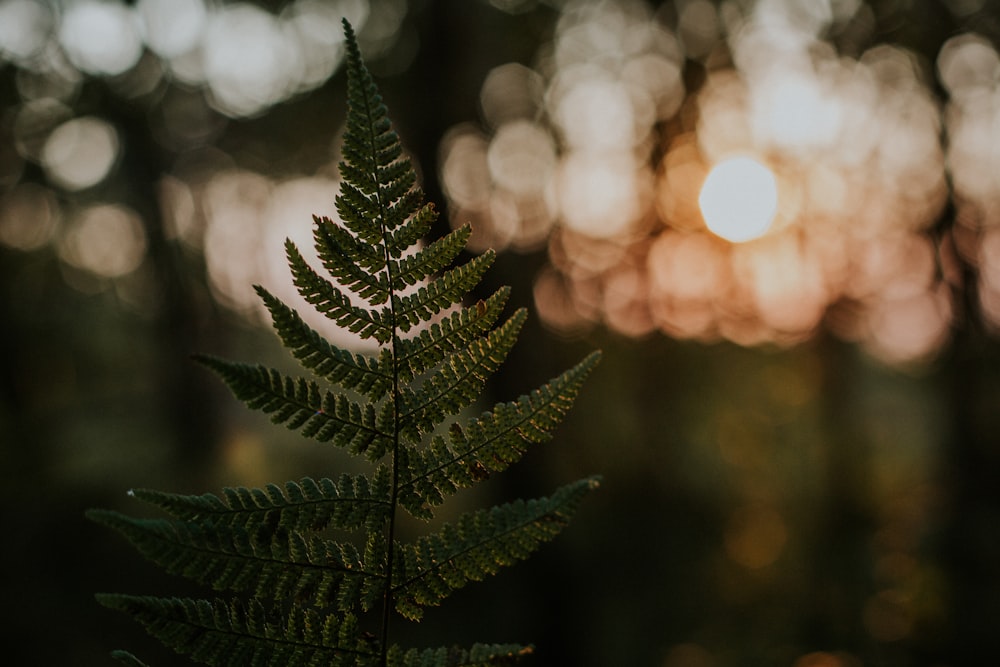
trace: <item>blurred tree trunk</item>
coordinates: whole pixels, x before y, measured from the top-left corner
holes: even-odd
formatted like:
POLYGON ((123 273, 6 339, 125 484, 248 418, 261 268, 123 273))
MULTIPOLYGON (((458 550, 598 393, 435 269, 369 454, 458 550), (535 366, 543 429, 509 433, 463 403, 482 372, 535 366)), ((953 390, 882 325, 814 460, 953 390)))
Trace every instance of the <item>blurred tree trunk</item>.
POLYGON ((867 439, 859 419, 856 385, 863 372, 858 366, 856 346, 837 340, 827 333, 821 333, 818 343, 821 349, 822 369, 821 391, 826 435, 825 449, 824 512, 818 517, 817 536, 812 548, 813 608, 804 627, 813 646, 829 645, 861 648, 870 641, 862 626, 862 610, 866 599, 872 592, 870 579, 871 564, 870 539, 874 529, 868 475, 872 462, 867 439))
POLYGON ((204 292, 203 263, 187 261, 177 243, 167 236, 158 188, 161 179, 169 170, 170 154, 156 143, 146 109, 105 90, 101 108, 120 133, 122 147, 121 168, 129 190, 123 194, 123 202, 135 209, 143 221, 147 244, 147 261, 150 265, 156 292, 152 309, 155 328, 153 343, 157 351, 154 383, 163 399, 162 412, 173 431, 173 462, 183 479, 195 486, 200 486, 197 480, 206 476, 220 437, 217 403, 209 383, 213 381, 211 375, 191 360, 191 356, 206 349, 205 335, 211 330, 214 305, 204 292))
MULTIPOLYGON (((950 644, 942 656, 956 664, 981 664, 983 657, 1000 655, 1000 580, 997 573, 1000 568, 1000 374, 997 369, 1000 361, 996 341, 988 338, 975 320, 976 307, 974 291, 967 290, 966 309, 969 326, 958 333, 943 378, 950 395, 951 442, 945 443, 944 488, 946 495, 942 552, 950 578, 949 621, 950 644)), ((967 285, 976 278, 969 272, 966 276, 967 285)))

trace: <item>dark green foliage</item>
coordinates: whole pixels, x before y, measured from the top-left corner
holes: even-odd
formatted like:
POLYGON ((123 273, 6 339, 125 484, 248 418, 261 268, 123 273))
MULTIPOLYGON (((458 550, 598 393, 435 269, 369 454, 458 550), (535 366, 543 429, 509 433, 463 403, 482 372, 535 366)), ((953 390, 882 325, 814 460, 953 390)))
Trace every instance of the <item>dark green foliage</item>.
MULTIPOLYGON (((522 500, 466 514, 409 544, 398 540, 395 529, 398 511, 426 520, 450 495, 516 463, 531 445, 545 441, 563 419, 599 356, 595 353, 540 388, 469 419, 461 415, 481 397, 485 382, 504 362, 527 316, 522 308, 498 325, 509 291, 506 287, 466 308, 460 302, 476 286, 494 258, 491 252, 453 266, 471 234, 467 226, 425 246, 417 245, 435 219, 434 207, 425 203, 372 79, 361 61, 353 33, 345 21, 348 52, 349 112, 341 171, 345 181, 335 203, 341 222, 315 217, 314 245, 329 279, 310 266, 290 241, 285 247, 295 286, 309 303, 340 326, 382 344, 371 358, 332 346, 293 310, 261 287, 256 288, 283 343, 314 378, 292 378, 268 367, 199 356, 249 407, 269 414, 274 422, 369 460, 370 473, 224 490, 220 495, 187 496, 139 489, 131 495, 165 512, 166 518, 134 518, 114 511, 92 510, 89 517, 119 532, 145 557, 167 570, 218 590, 224 597, 200 600, 114 594, 98 595, 101 604, 130 614, 164 644, 198 662, 212 665, 443 666, 512 664, 532 650, 521 645, 477 645, 470 648, 406 649, 391 642, 389 630, 392 614, 416 621, 456 590, 526 558, 565 528, 583 497, 599 484, 595 477, 565 485, 546 498, 522 500)), ((116 651, 112 656, 132 667, 144 665, 128 652, 116 651)))

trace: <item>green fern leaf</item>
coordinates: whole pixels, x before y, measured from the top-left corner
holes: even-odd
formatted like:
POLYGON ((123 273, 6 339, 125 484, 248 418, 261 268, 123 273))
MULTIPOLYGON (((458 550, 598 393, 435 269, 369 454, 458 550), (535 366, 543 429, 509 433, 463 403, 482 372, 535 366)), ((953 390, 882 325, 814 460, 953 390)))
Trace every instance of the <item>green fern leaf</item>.
POLYGON ((149 667, 129 652, 120 650, 111 651, 111 657, 123 663, 129 667, 149 667))
POLYGON ((600 354, 595 351, 575 366, 536 390, 512 403, 500 403, 463 427, 456 423, 450 427, 448 440, 436 435, 427 449, 420 452, 403 452, 407 458, 405 468, 412 474, 400 484, 399 503, 418 518, 429 518, 432 514, 430 508, 439 505, 458 489, 470 487, 493 472, 501 472, 521 458, 529 445, 543 442, 551 438, 551 433, 561 422, 572 405, 583 383, 600 359, 600 354))
POLYGON ((340 326, 365 339, 374 337, 379 343, 387 343, 392 337, 393 331, 392 322, 386 310, 375 311, 354 305, 347 294, 322 277, 307 263, 294 245, 290 241, 286 243, 286 252, 293 275, 294 283, 302 297, 318 311, 334 321, 340 326))
POLYGON ((433 276, 432 275, 450 265, 457 256, 465 247, 471 234, 471 227, 466 225, 455 230, 426 247, 416 254, 404 257, 392 265, 393 287, 397 290, 403 290, 433 276))
POLYGON ((381 367, 371 358, 344 350, 330 344, 304 322, 297 312, 272 295, 260 286, 255 288, 271 315, 274 328, 285 346, 305 368, 345 389, 359 392, 374 400, 383 396, 391 389, 392 379, 389 371, 381 367))
POLYGON ((392 445, 391 434, 378 429, 373 403, 356 403, 344 395, 322 390, 317 383, 301 379, 292 379, 273 369, 230 362, 212 357, 199 355, 196 359, 213 370, 224 380, 236 397, 242 400, 247 406, 270 415, 273 422, 294 430, 301 430, 303 435, 324 442, 330 442, 353 453, 364 453, 370 460, 378 461, 392 445))
POLYGON ((515 664, 533 652, 533 647, 513 644, 499 644, 489 645, 477 644, 467 650, 457 647, 419 650, 415 649, 405 650, 395 644, 388 652, 388 667, 483 667, 509 665, 515 664))
POLYGON ((492 263, 495 256, 493 252, 487 252, 461 266, 447 272, 428 286, 419 288, 415 294, 393 298, 393 309, 399 328, 406 333, 415 325, 430 319, 442 310, 456 303, 481 281, 482 276, 492 263))
MULTIPOLYGON (((408 158, 399 158, 399 150, 395 148, 382 153, 379 157, 375 175, 377 181, 380 185, 378 192, 378 199, 383 206, 388 229, 412 227, 422 227, 436 216, 431 206, 425 207, 422 215, 417 215, 408 220, 412 205, 423 199, 415 196, 416 174, 408 158), (401 203, 399 209, 394 206, 401 203)), ((411 244, 390 244, 398 247, 405 247, 411 244)), ((414 243, 424 234, 420 234, 412 239, 414 243)))
POLYGON ((341 253, 371 275, 366 279, 360 279, 364 282, 377 282, 381 277, 380 273, 385 268, 386 258, 379 245, 368 244, 328 217, 313 215, 313 220, 315 225, 314 236, 315 247, 318 255, 325 265, 328 261, 333 264, 333 268, 327 268, 337 278, 335 270, 344 259, 341 253))
POLYGON ((131 493, 137 498, 163 509, 176 519, 196 523, 201 522, 220 526, 241 527, 252 532, 257 540, 273 536, 276 531, 321 531, 331 526, 344 531, 358 530, 367 525, 378 525, 387 519, 391 506, 388 501, 390 480, 388 469, 379 467, 372 478, 343 474, 336 483, 328 478, 317 480, 304 478, 298 482, 287 482, 283 488, 271 483, 262 489, 224 488, 222 497, 208 493, 196 496, 175 494, 146 489, 136 489, 131 493))
POLYGON ((261 599, 311 599, 322 605, 335 604, 345 612, 358 606, 354 593, 363 590, 368 598, 376 598, 386 585, 379 572, 367 570, 361 554, 353 544, 308 537, 301 533, 282 531, 269 540, 262 540, 250 531, 240 527, 155 519, 137 519, 112 511, 93 510, 87 514, 93 520, 120 532, 140 553, 172 574, 177 574, 220 591, 246 591, 261 599))
POLYGON ((390 221, 402 221, 402 230, 392 233, 390 245, 394 250, 390 253, 391 257, 398 259, 410 246, 416 243, 429 232, 438 215, 436 209, 432 203, 424 203, 424 195, 420 187, 414 187, 398 198, 385 206, 385 218, 390 221))
POLYGON ((461 308, 421 332, 415 337, 398 341, 398 373, 401 382, 408 382, 440 363, 448 353, 462 349, 492 327, 499 317, 509 297, 510 288, 501 288, 485 301, 479 301, 474 308, 461 308))
POLYGON ((424 606, 436 606, 446 597, 469 582, 481 580, 504 567, 525 559, 543 543, 552 539, 567 525, 583 497, 599 486, 599 478, 591 477, 560 488, 550 497, 526 501, 521 500, 472 513, 463 515, 455 525, 447 524, 437 533, 419 538, 415 544, 398 546, 400 568, 394 572, 393 591, 398 612, 414 621, 422 617, 424 606))
MULTIPOLYGON (((383 238, 383 230, 372 221, 378 221, 383 212, 378 202, 368 198, 362 190, 351 185, 364 177, 351 167, 347 167, 347 163, 341 163, 340 168, 345 181, 340 187, 340 192, 337 197, 335 206, 340 219, 347 230, 356 236, 359 242, 364 243, 376 248, 380 248, 383 238)), ((347 156, 348 150, 345 143, 344 151, 347 156)))
POLYGON ((360 242, 347 231, 326 218, 313 217, 316 224, 314 231, 315 247, 324 267, 340 284, 356 293, 372 305, 384 304, 391 294, 385 276, 380 272, 385 263, 385 257, 377 252, 377 246, 373 247, 360 242))
POLYGON ((520 309, 505 324, 491 332, 487 337, 474 341, 464 349, 453 354, 417 390, 404 395, 401 407, 401 427, 407 434, 414 433, 414 439, 425 433, 430 432, 448 416, 455 414, 479 397, 486 381, 500 366, 515 343, 519 332, 527 316, 526 311, 520 309))
POLYGON ((376 664, 377 654, 370 640, 360 632, 356 618, 353 614, 332 615, 293 605, 289 614, 269 610, 255 600, 248 603, 140 596, 100 594, 96 598, 104 606, 128 613, 145 626, 148 632, 170 648, 199 662, 222 667, 234 667, 282 665, 328 665, 332 667, 356 667, 376 664))
MULTIPOLYGON (((392 258, 399 259, 413 246, 419 242, 430 230, 433 223, 437 217, 437 213, 433 205, 429 204, 423 206, 408 220, 402 224, 395 231, 390 233, 387 239, 387 247, 392 258)), ((386 218, 396 218, 400 212, 399 205, 408 206, 411 202, 407 199, 386 208, 386 218)), ((418 201, 422 201, 422 194, 416 189, 413 197, 419 197, 418 201)))

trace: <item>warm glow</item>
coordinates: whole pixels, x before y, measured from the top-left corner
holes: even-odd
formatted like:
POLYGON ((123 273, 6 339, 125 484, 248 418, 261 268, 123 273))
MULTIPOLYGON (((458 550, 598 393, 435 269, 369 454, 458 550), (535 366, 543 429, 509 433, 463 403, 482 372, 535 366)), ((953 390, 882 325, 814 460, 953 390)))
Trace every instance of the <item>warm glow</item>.
POLYGON ((707 226, 716 235, 733 242, 745 242, 762 236, 770 226, 777 209, 777 187, 774 175, 768 168, 756 160, 746 157, 738 157, 726 160, 715 166, 707 176, 699 197, 699 204, 707 226))
POLYGON ((301 311, 307 323, 335 345, 351 349, 372 351, 377 344, 371 339, 363 340, 357 335, 337 326, 321 313, 309 308, 293 284, 288 280, 289 270, 283 253, 286 237, 294 243, 308 262, 317 267, 322 265, 314 249, 312 215, 331 213, 330 194, 337 191, 337 182, 325 177, 301 177, 278 182, 260 174, 246 170, 231 169, 218 172, 202 188, 196 207, 205 211, 206 225, 202 242, 210 288, 217 301, 236 312, 269 320, 269 316, 252 285, 262 285, 285 303, 301 311))
POLYGON ((112 278, 122 277, 138 268, 145 258, 147 246, 146 236, 140 217, 132 210, 119 204, 97 204, 80 210, 67 227, 59 241, 59 256, 68 264, 97 276, 112 278))
POLYGON ((784 519, 778 512, 771 508, 763 506, 748 506, 736 510, 730 519, 725 532, 725 544, 726 552, 733 561, 749 569, 759 569, 772 564, 780 557, 786 545, 788 537, 788 530, 784 519))
POLYGON ((641 213, 643 183, 641 172, 637 172, 628 157, 616 154, 595 155, 584 152, 576 152, 564 158, 557 179, 558 200, 564 223, 569 229, 593 238, 610 239, 624 233, 641 213))
POLYGON ((57 127, 49 135, 42 148, 41 161, 50 179, 67 190, 76 191, 93 186, 105 179, 114 165, 119 153, 119 142, 115 128, 104 120, 89 116, 70 120, 57 127))
POLYGON ((57 198, 50 189, 31 183, 22 183, 4 194, 0 199, 0 244, 13 248, 26 251, 39 249, 53 238, 59 221, 59 207, 57 198))

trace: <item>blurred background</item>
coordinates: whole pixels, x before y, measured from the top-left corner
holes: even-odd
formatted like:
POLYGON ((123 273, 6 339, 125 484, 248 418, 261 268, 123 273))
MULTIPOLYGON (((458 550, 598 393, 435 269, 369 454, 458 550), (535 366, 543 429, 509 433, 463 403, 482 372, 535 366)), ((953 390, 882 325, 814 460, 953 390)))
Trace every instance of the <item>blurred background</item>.
MULTIPOLYGON (((157 571, 116 536, 82 519, 92 505, 143 513, 124 494, 132 486, 190 492, 338 474, 349 461, 247 410, 189 356, 202 351, 299 372, 267 326, 251 285, 258 283, 299 307, 280 247, 287 236, 309 249, 312 213, 333 216, 345 97, 341 16, 350 19, 429 197, 442 211, 437 232, 472 221, 474 252, 493 246, 501 253, 479 296, 507 283, 533 319, 480 407, 527 392, 599 346, 606 356, 556 439, 486 486, 458 497, 448 513, 549 490, 598 471, 606 480, 561 539, 492 581, 466 588, 403 635, 418 645, 480 641, 534 641, 539 665, 697 667, 764 665, 819 667, 992 664, 1000 653, 1000 10, 988 0, 328 0, 233 2, 205 0, 1 0, 0 7, 0 475, 4 604, 0 634, 7 665, 103 665, 111 648, 129 648, 155 664, 180 664, 129 620, 97 606, 93 592, 205 593, 157 571)), ((359 343, 312 319, 338 345, 359 343)))

